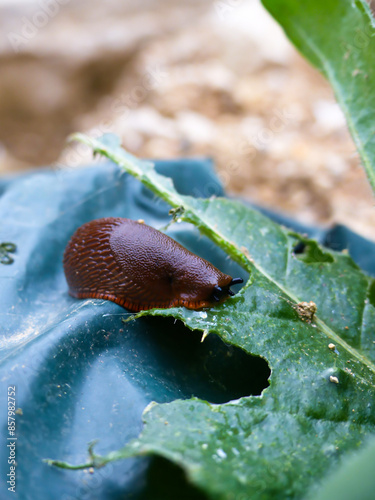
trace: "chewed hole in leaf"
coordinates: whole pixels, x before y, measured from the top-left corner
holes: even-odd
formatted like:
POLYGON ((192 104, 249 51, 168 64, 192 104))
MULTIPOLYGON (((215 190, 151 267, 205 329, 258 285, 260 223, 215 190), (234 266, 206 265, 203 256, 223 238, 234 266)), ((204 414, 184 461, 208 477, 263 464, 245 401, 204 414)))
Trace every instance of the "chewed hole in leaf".
POLYGON ((300 260, 308 264, 321 263, 330 263, 335 262, 331 254, 322 250, 319 246, 317 242, 310 240, 305 241, 301 240, 300 241, 296 240, 296 242, 292 250, 293 255, 300 260))
POLYGON ((152 499, 173 500, 208 500, 208 497, 201 491, 188 482, 186 475, 181 467, 162 457, 156 456, 152 456, 146 474, 146 481, 144 481, 144 486, 134 498, 136 500, 148 500, 152 499))
MULTIPOLYGON (((237 347, 226 344, 215 334, 208 335, 202 343, 202 331, 190 331, 179 320, 175 323, 173 319, 152 317, 152 322, 158 328, 153 338, 154 355, 156 345, 158 359, 163 361, 166 376, 180 387, 181 393, 179 397, 185 399, 196 397, 216 404, 223 403, 243 397, 260 395, 264 388, 269 387, 268 379, 271 372, 266 360, 257 356, 251 356, 241 349, 237 347)), ((148 321, 148 317, 141 320, 148 321)))

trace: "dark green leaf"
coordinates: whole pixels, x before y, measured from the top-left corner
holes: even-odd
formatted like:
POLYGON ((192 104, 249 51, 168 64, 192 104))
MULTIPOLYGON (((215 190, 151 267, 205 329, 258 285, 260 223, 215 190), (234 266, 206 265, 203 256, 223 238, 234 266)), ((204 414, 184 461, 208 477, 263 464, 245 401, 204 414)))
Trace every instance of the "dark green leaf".
POLYGON ((358 453, 350 455, 336 473, 329 477, 329 480, 324 483, 323 487, 319 489, 317 493, 313 495, 313 500, 330 500, 334 499, 347 500, 373 500, 375 489, 375 477, 374 473, 375 455, 375 440, 373 439, 358 453))
POLYGON ((201 330, 206 335, 216 333, 226 342, 267 360, 271 369, 270 385, 260 397, 249 396, 225 404, 215 405, 196 399, 149 406, 145 413, 145 426, 141 436, 123 449, 103 457, 94 457, 93 466, 134 455, 157 454, 169 459, 182 467, 192 482, 214 498, 284 498, 301 497, 313 483, 325 476, 348 450, 358 447, 367 434, 374 431, 375 419, 375 377, 373 333, 375 309, 368 297, 371 293, 372 281, 361 272, 348 255, 321 249, 313 241, 303 240, 308 249, 305 258, 293 252, 298 237, 257 212, 237 202, 221 199, 202 200, 179 195, 170 180, 157 174, 150 165, 133 158, 111 142, 76 136, 82 141, 119 164, 174 207, 184 207, 179 213, 181 219, 193 223, 220 246, 251 275, 245 287, 233 298, 221 305, 204 311, 193 311, 182 308, 143 311, 139 315, 173 316, 194 330, 201 330), (304 301, 317 303, 317 315, 310 318, 302 315, 298 306, 304 301))
POLYGON ((287 35, 307 59, 313 64, 327 77, 344 112, 350 131, 355 142, 372 188, 375 193, 375 94, 374 90, 375 74, 375 23, 368 5, 365 0, 262 0, 263 4, 283 27, 287 35))

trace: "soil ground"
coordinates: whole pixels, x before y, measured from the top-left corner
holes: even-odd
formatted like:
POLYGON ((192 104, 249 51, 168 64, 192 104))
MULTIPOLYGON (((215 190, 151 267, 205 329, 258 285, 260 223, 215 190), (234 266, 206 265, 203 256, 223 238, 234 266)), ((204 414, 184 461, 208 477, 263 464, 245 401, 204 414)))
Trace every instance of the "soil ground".
POLYGON ((374 200, 343 116, 326 81, 296 51, 257 0, 240 2, 209 2, 193 1, 186 5, 179 2, 143 0, 137 3, 112 1, 102 2, 81 0, 66 3, 24 42, 16 46, 11 34, 31 33, 41 7, 32 0, 15 2, 0 0, 0 173, 24 170, 45 164, 74 168, 93 160, 65 145, 67 135, 76 130, 95 134, 108 131, 119 134, 126 148, 140 157, 165 158, 208 155, 214 159, 220 176, 228 192, 290 215, 305 223, 324 224, 343 223, 365 236, 375 240, 375 217, 374 200))

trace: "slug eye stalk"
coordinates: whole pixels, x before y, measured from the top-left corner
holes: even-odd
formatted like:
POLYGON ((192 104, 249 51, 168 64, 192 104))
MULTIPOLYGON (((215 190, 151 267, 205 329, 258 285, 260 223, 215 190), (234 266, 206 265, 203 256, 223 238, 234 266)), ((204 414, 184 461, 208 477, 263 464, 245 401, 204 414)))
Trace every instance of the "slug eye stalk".
POLYGON ((213 295, 213 299, 216 301, 220 301, 220 299, 222 295, 223 291, 221 287, 215 285, 213 295))
POLYGON ((238 284, 242 284, 243 283, 243 279, 241 278, 233 278, 229 285, 230 286, 238 284))
POLYGON ((234 296, 235 294, 230 288, 230 286, 239 284, 243 283, 243 279, 241 278, 233 278, 231 282, 226 286, 223 288, 219 286, 214 287, 212 296, 213 300, 219 302, 223 297, 228 295, 230 296, 234 296))

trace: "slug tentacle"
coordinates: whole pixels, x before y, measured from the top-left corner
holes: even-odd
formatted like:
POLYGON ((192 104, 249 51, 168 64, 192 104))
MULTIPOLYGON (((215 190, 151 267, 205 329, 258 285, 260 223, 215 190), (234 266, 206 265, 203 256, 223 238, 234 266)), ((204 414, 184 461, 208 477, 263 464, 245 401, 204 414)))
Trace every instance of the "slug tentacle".
POLYGON ((243 283, 243 279, 241 278, 233 278, 231 281, 229 286, 235 285, 237 284, 241 284, 243 283))
POLYGON ((104 218, 89 222, 77 229, 67 246, 64 255, 64 269, 69 288, 69 293, 76 298, 98 298, 110 300, 134 312, 155 307, 165 308, 182 306, 192 309, 211 307, 216 303, 222 302, 235 293, 228 287, 244 282, 241 278, 234 278, 223 273, 210 263, 189 251, 171 238, 146 224, 123 218, 104 218))

